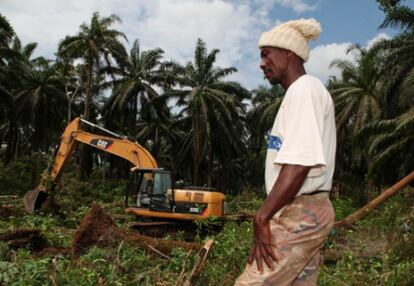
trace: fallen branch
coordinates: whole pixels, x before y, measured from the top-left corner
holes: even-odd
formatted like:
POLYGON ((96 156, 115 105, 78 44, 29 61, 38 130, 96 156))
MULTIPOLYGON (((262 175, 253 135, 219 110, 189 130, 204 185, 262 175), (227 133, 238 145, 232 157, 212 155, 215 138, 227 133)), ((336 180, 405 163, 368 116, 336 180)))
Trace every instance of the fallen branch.
POLYGON ((122 247, 124 243, 124 241, 123 239, 119 245, 117 252, 117 256, 115 260, 115 265, 112 271, 112 277, 116 271, 117 273, 119 268, 119 267, 121 263, 120 258, 120 252, 122 247))
POLYGON ((149 244, 147 244, 148 248, 158 254, 162 257, 167 259, 168 260, 172 259, 171 258, 158 250, 149 244))
POLYGON ((229 214, 222 217, 218 219, 220 220, 227 221, 244 221, 251 220, 254 216, 254 214, 252 214, 245 212, 239 212, 241 213, 229 214))
POLYGON ((183 263, 182 268, 182 269, 178 278, 176 282, 175 286, 179 286, 184 276, 186 265, 187 260, 190 255, 192 252, 192 250, 190 250, 188 251, 183 263))
POLYGON ((344 227, 348 227, 352 225, 356 220, 360 219, 366 215, 373 209, 384 202, 386 200, 393 195, 402 188, 404 187, 414 179, 414 170, 411 173, 389 188, 367 204, 352 214, 341 220, 335 223, 334 227, 337 228, 344 227))
POLYGON ((211 240, 208 240, 200 251, 196 263, 195 263, 191 272, 189 276, 185 282, 184 281, 184 286, 189 286, 191 285, 191 281, 201 272, 202 268, 204 265, 208 254, 213 243, 213 240, 209 239, 211 240))

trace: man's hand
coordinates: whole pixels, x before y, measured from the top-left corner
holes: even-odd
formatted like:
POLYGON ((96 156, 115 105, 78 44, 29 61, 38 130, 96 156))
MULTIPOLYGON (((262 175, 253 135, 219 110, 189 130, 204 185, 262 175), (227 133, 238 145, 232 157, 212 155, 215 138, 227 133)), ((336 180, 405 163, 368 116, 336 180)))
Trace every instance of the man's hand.
POLYGON ((271 235, 269 223, 274 214, 284 206, 292 201, 302 185, 311 168, 308 166, 283 164, 277 180, 267 198, 257 212, 254 219, 253 226, 253 242, 247 263, 252 264, 254 260, 256 260, 258 269, 263 274, 263 259, 269 268, 273 270, 273 261, 279 261, 281 257, 276 256, 272 249, 271 240, 271 235))
POLYGON ((273 261, 279 261, 279 259, 273 251, 271 241, 271 234, 270 230, 269 221, 262 222, 255 217, 253 225, 253 243, 251 247, 248 262, 251 265, 255 259, 256 261, 259 272, 263 273, 263 259, 268 267, 272 270, 274 270, 273 261))

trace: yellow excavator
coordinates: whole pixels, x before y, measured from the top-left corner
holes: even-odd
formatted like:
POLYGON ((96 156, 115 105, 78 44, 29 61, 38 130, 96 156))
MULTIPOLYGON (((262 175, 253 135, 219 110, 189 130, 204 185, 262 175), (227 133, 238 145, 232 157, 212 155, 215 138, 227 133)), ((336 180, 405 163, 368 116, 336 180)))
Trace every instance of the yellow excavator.
MULTIPOLYGON (((176 188, 171 178, 171 172, 157 167, 157 163, 149 151, 139 144, 130 141, 117 134, 78 117, 67 125, 62 135, 60 144, 50 175, 52 186, 56 185, 57 180, 62 171, 62 169, 79 142, 122 158, 131 163, 131 175, 125 195, 125 212, 141 217, 174 220, 200 220, 210 217, 222 217, 223 213, 225 196, 221 193, 205 188, 191 188, 186 189, 176 188), (91 133, 81 130, 81 123, 90 125, 110 135, 104 136, 91 133)), ((45 188, 43 177, 38 187, 24 195, 24 204, 27 212, 32 213, 39 208, 46 199, 50 191, 45 188)))

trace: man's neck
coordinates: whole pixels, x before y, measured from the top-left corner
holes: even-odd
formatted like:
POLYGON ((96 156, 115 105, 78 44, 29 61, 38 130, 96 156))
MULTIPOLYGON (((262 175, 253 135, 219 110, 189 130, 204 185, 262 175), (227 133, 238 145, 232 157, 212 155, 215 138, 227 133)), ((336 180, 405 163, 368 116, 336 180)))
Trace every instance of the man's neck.
POLYGON ((282 87, 286 90, 288 89, 290 85, 303 75, 307 73, 306 72, 302 64, 301 66, 293 68, 287 70, 286 76, 282 79, 281 83, 282 87))

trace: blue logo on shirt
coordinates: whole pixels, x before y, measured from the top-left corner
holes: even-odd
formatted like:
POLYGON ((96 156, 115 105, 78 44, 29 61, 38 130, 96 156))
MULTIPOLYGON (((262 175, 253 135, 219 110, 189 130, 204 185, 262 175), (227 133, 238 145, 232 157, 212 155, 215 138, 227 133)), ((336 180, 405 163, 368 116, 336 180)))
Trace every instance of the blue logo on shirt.
POLYGON ((268 145, 268 149, 273 149, 279 151, 282 145, 282 142, 280 138, 279 137, 270 135, 268 145))

